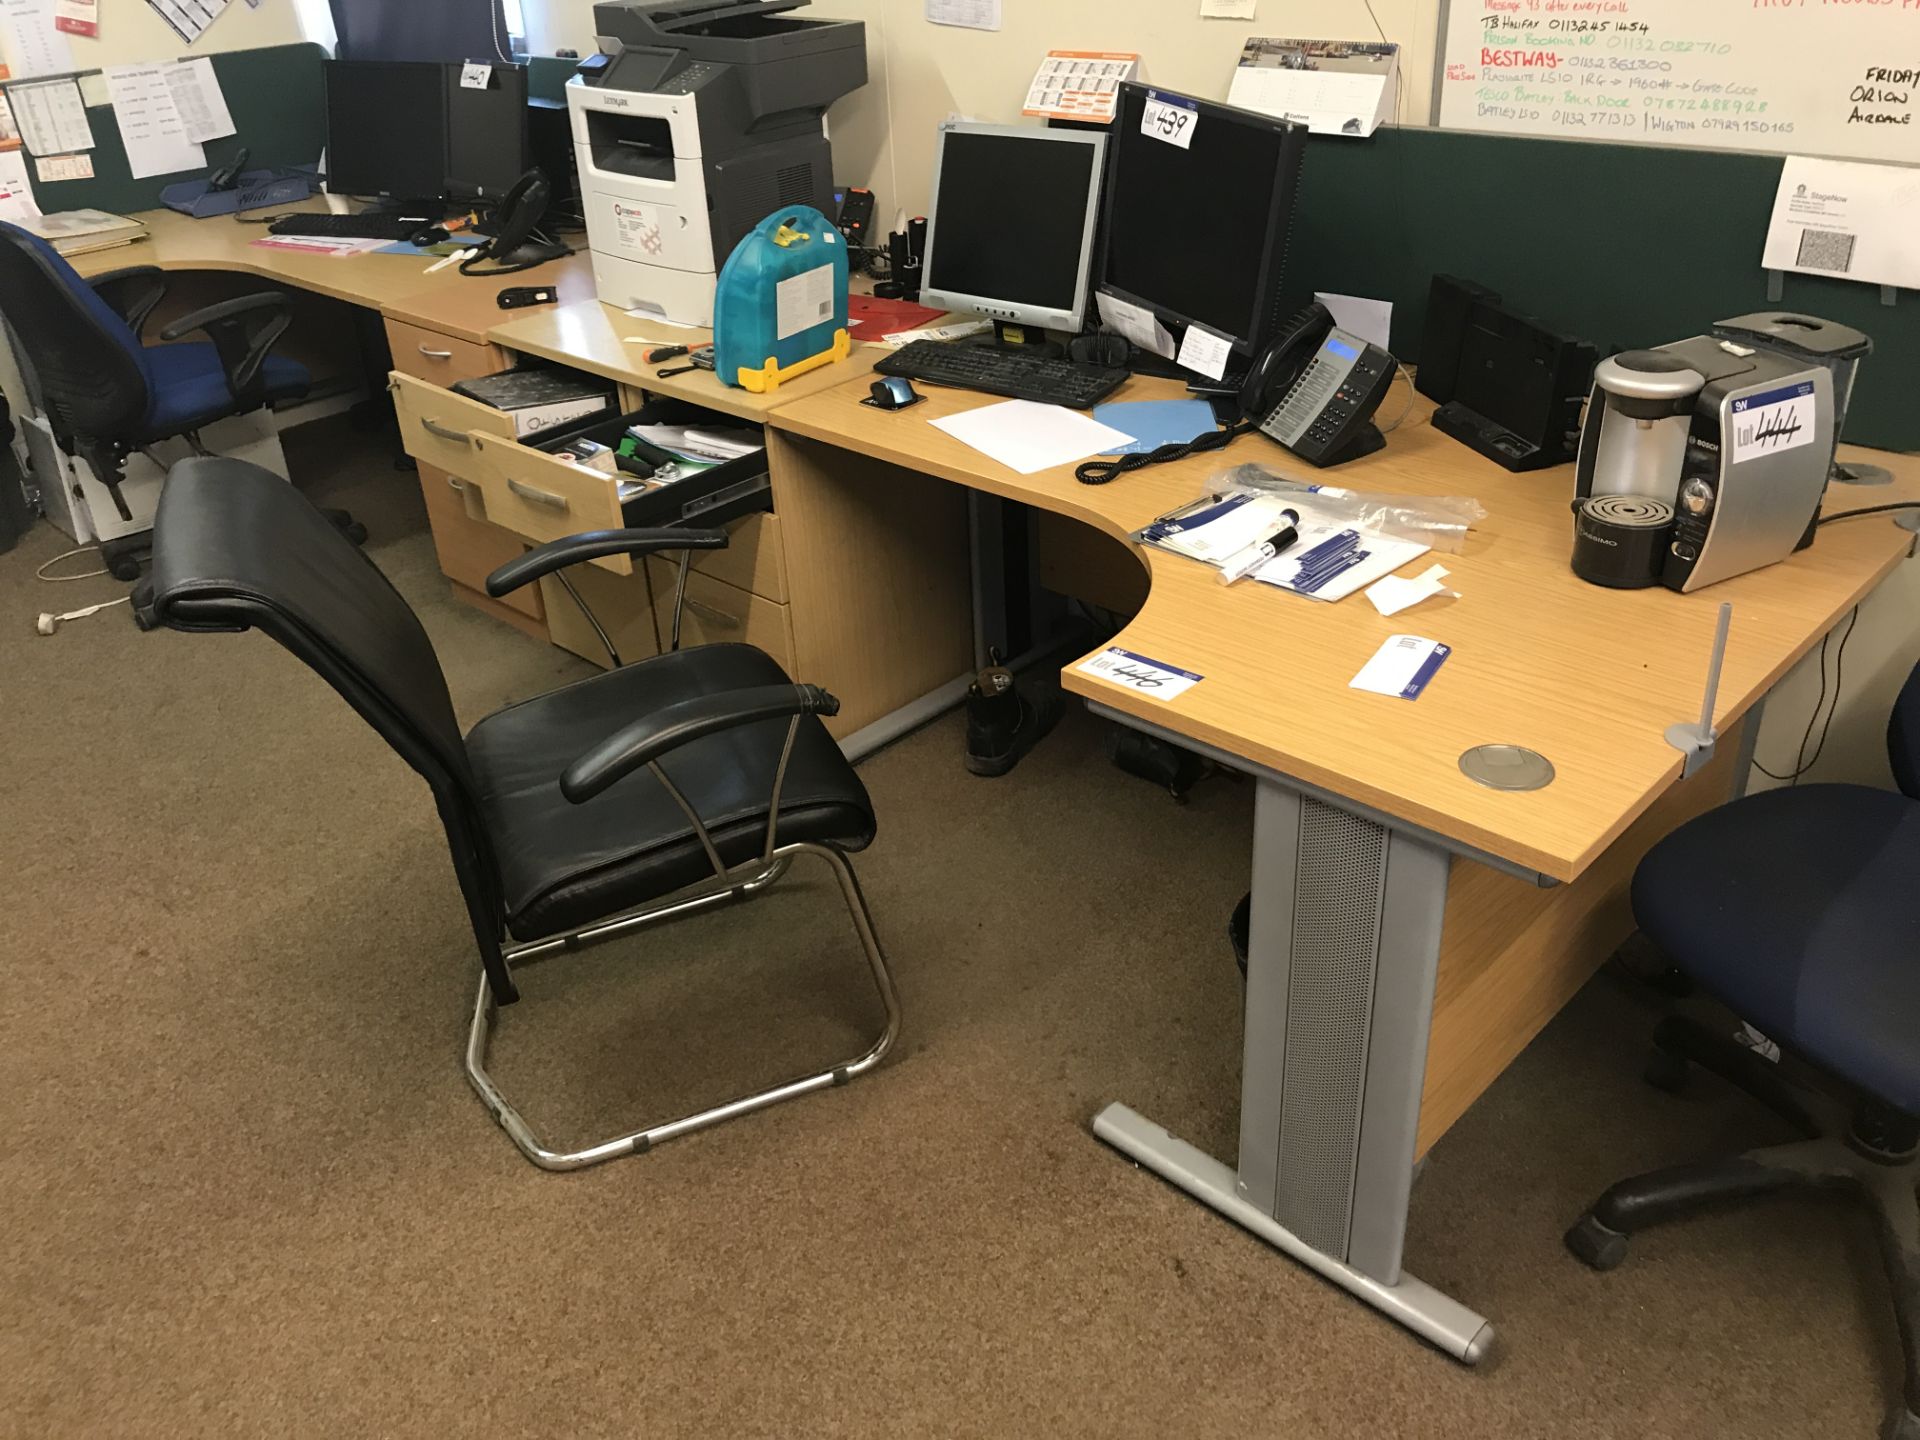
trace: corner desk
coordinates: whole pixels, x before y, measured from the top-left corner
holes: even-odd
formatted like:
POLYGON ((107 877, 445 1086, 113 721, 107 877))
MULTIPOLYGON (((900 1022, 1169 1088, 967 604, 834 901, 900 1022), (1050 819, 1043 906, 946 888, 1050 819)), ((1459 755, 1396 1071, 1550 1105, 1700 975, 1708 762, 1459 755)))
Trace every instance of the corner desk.
MULTIPOLYGON (((1326 605, 1251 583, 1225 588, 1209 569, 1127 538, 1240 462, 1305 473, 1286 453, 1260 439, 1090 488, 1065 467, 1021 476, 926 423, 994 399, 931 388, 926 403, 893 414, 862 406, 872 347, 763 397, 723 387, 706 371, 659 379, 633 339, 695 344, 707 337, 630 318, 595 302, 582 256, 549 268, 567 303, 509 318, 491 307, 495 287, 395 257, 314 258, 252 247, 233 228, 159 215, 149 245, 82 257, 91 272, 132 264, 239 270, 378 309, 388 322, 402 431, 430 500, 511 550, 589 523, 609 501, 583 492, 577 508, 527 514, 498 482, 537 462, 444 384, 528 353, 615 380, 625 400, 665 394, 766 426, 772 509, 737 526, 732 547, 698 557, 686 584, 692 639, 748 639, 844 701, 834 732, 857 755, 956 701, 978 656, 979 496, 1027 505, 1078 552, 1060 572, 1143 598, 1114 643, 1203 679, 1165 703, 1067 666, 1062 681, 1097 713, 1210 756, 1256 780, 1239 1155, 1223 1164, 1117 1102, 1093 1117, 1100 1138, 1467 1364, 1485 1355, 1493 1330, 1482 1316, 1406 1273, 1402 1241, 1418 1162, 1632 930, 1626 889, 1636 863, 1658 837, 1742 790, 1767 692, 1912 551, 1915 535, 1883 515, 1824 527, 1809 551, 1694 595, 1595 589, 1570 573, 1570 469, 1511 475, 1432 429, 1418 404, 1377 454, 1316 477, 1360 491, 1475 496, 1489 512, 1458 555, 1443 556, 1458 594, 1386 620, 1359 598, 1326 605), (1350 689, 1348 682, 1388 635, 1414 631, 1453 647, 1439 676, 1412 702, 1350 689), (1719 602, 1734 605, 1710 760, 1688 777, 1664 729, 1697 716, 1719 602), (1525 746, 1550 759, 1555 779, 1530 793, 1486 789, 1461 772, 1461 753, 1488 742, 1525 746)), ((577 568, 595 606, 610 605, 621 649, 639 655, 659 648, 652 569, 620 563, 577 568)), ((1920 497, 1920 459, 1842 448, 1893 470, 1892 486, 1828 492, 1828 512, 1920 497)), ((547 589, 540 632, 586 656, 601 653, 566 599, 547 589)), ((1169 398, 1176 382, 1134 379, 1114 399, 1169 398)), ((448 572, 458 588, 486 572, 448 572)))

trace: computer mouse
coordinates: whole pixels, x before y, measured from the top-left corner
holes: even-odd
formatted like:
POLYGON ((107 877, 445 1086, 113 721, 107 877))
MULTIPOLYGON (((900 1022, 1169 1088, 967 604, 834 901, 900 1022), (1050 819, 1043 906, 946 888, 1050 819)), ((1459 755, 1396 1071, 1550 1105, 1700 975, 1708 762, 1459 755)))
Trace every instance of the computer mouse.
POLYGON ((914 390, 909 380, 903 377, 885 377, 874 381, 870 384, 870 397, 860 402, 873 407, 886 410, 896 410, 906 408, 923 400, 925 396, 914 390))
POLYGON ((416 246, 425 247, 447 242, 450 233, 444 228, 439 226, 427 226, 410 237, 410 243, 416 246))

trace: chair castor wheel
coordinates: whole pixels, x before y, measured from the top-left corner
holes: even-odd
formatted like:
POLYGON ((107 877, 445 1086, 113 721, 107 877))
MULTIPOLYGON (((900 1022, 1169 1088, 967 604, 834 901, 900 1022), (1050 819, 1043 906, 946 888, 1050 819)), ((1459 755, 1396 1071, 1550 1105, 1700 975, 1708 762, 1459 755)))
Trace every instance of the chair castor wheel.
POLYGON ((1575 1256, 1594 1270, 1603 1272, 1615 1268, 1627 1257, 1628 1237, 1603 1225, 1590 1212, 1582 1217, 1565 1233, 1564 1244, 1575 1256))
POLYGON ((138 554, 117 554, 108 557, 107 564, 110 575, 115 579, 125 582, 137 581, 140 577, 142 568, 138 554))
POLYGON ((364 546, 369 534, 365 525, 356 521, 342 528, 341 532, 346 539, 356 546, 364 546))
POLYGON ((1670 1094, 1680 1093, 1685 1087, 1690 1071, 1690 1063, 1684 1058, 1657 1048, 1649 1057, 1642 1073, 1645 1083, 1670 1094))

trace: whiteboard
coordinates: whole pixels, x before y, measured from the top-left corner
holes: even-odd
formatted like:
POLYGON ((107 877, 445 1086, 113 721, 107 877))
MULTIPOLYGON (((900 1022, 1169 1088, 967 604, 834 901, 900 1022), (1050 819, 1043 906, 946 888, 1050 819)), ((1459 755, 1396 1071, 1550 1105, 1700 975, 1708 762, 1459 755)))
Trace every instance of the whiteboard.
POLYGON ((1507 133, 1920 163, 1920 4, 1915 0, 1444 0, 1436 122, 1442 127, 1507 133))

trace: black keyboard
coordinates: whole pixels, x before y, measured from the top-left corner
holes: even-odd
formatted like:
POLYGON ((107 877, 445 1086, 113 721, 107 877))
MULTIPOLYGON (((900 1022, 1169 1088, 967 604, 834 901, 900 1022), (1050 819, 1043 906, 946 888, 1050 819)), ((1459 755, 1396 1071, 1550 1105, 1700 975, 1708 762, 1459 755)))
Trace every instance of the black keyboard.
POLYGON ((876 373, 1083 410, 1100 402, 1130 378, 1126 369, 1077 364, 1066 360, 1027 356, 1016 351, 961 343, 915 340, 893 352, 874 366, 876 373))
POLYGON ((271 234, 351 239, 406 240, 433 222, 417 217, 411 218, 371 213, 340 215, 328 213, 285 215, 268 226, 271 234))

